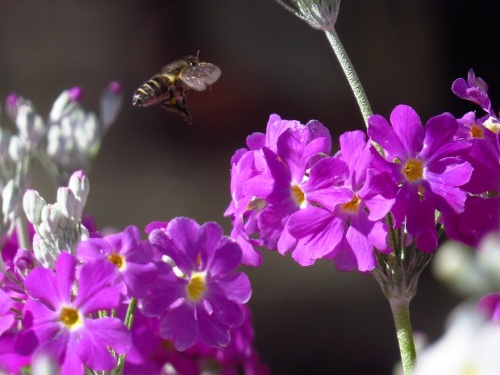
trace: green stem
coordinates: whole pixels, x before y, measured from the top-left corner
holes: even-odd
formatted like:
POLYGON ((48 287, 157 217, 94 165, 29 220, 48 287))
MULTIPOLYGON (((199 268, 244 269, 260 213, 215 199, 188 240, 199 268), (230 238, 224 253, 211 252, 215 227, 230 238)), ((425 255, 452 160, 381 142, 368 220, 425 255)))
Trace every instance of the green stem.
POLYGON ((399 250, 389 254, 384 254, 376 251, 378 265, 372 271, 372 275, 379 284, 384 294, 389 301, 394 319, 400 351, 403 370, 405 375, 411 375, 416 362, 416 355, 411 326, 409 307, 410 302, 416 293, 419 276, 423 270, 429 263, 432 257, 432 253, 426 253, 417 249, 414 242, 407 246, 402 246, 399 250))
MULTIPOLYGON (((133 323, 135 312, 137 305, 137 299, 135 298, 131 298, 127 311, 125 319, 125 323, 126 327, 130 330, 133 323)), ((118 362, 116 374, 122 374, 125 360, 125 355, 120 355, 118 359, 118 362)))
POLYGON ((354 94, 361 112, 366 125, 368 125, 368 118, 373 114, 367 97, 361 83, 351 62, 335 30, 326 30, 325 32, 328 39, 339 61, 354 94))
POLYGON ((31 245, 29 239, 28 233, 25 220, 23 215, 17 215, 16 222, 16 233, 19 247, 28 250, 32 250, 31 245))
POLYGON ((396 328, 397 336, 400 352, 404 374, 409 375, 412 373, 416 360, 416 354, 412 332, 409 308, 410 298, 389 298, 389 300, 396 328))

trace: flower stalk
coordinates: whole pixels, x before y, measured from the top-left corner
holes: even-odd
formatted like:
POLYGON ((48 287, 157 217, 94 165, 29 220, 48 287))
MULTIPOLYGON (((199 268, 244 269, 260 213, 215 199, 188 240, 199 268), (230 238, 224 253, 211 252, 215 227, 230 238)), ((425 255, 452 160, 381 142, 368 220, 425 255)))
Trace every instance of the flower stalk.
MULTIPOLYGON (((128 330, 131 330, 137 305, 137 298, 131 298, 127 311, 126 316, 124 322, 128 330)), ((120 375, 123 374, 125 359, 126 355, 125 354, 118 356, 118 362, 117 367, 116 374, 120 375)))
POLYGON ((395 324, 403 370, 405 375, 410 375, 412 372, 416 362, 416 354, 411 325, 409 306, 411 298, 390 298, 389 300, 395 324))
POLYGON ((283 0, 275 0, 283 7, 307 23, 313 28, 324 31, 337 57, 355 96, 366 126, 368 126, 368 118, 373 114, 367 97, 355 70, 335 30, 335 25, 338 16, 340 5, 340 0, 290 0, 295 7, 288 6, 283 0))
POLYGON ((362 85, 354 68, 334 28, 330 30, 325 30, 326 35, 336 55, 350 85, 355 97, 364 120, 366 126, 368 126, 368 119, 373 113, 367 97, 362 85))
MULTIPOLYGON (((419 250, 415 247, 414 243, 409 246, 396 246, 402 244, 397 240, 394 253, 390 254, 377 253, 378 265, 372 272, 372 274, 379 284, 390 304, 396 329, 403 370, 405 375, 411 375, 416 363, 416 354, 411 325, 409 306, 411 300, 416 293, 419 275, 429 263, 432 257, 432 253, 426 253, 419 250)), ((392 238, 400 238, 395 230, 391 229, 392 238)))

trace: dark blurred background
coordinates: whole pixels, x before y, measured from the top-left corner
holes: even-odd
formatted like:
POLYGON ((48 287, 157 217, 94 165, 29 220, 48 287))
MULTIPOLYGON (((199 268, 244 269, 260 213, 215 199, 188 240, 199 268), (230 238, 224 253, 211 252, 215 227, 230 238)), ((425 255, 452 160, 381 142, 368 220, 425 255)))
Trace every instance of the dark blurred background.
MULTIPOLYGON (((125 94, 124 109, 102 144, 102 148, 90 173, 91 191, 86 211, 95 216, 99 228, 110 227, 121 229, 130 223, 142 227, 154 220, 168 220, 176 216, 189 216, 201 223, 212 219, 222 223, 229 234, 229 221, 221 216, 229 202, 229 160, 235 149, 243 147, 247 134, 264 130, 270 113, 277 113, 286 119, 320 120, 331 130, 333 139, 346 130, 363 129, 364 124, 346 80, 322 31, 314 30, 270 0, 60 1, 2 2, 0 9, 0 99, 13 90, 34 102, 39 113, 45 118, 60 91, 77 85, 85 88, 84 108, 97 111, 101 91, 112 79, 122 82, 125 94), (181 118, 158 107, 144 109, 131 107, 132 92, 166 63, 199 50, 201 60, 217 64, 223 73, 211 91, 189 94, 189 105, 194 123, 188 127, 181 118)), ((470 2, 405 0, 358 0, 343 1, 336 29, 357 70, 375 112, 387 116, 396 104, 411 104, 424 120, 448 110, 458 116, 475 107, 454 97, 449 88, 454 79, 465 76, 470 67, 490 84, 494 106, 500 108, 498 1, 470 2)), ((389 307, 373 278, 355 273, 339 273, 327 261, 302 269, 289 258, 266 251, 263 267, 247 270, 252 280, 254 293, 250 303, 253 313, 257 347, 274 374, 389 374, 398 357, 398 347, 389 307)), ((414 329, 428 333, 432 340, 440 336, 447 312, 459 301, 425 271, 412 307, 414 329)), ((36 186, 51 203, 55 200, 55 191, 43 179, 36 186)), ((1 123, 9 123, 4 114, 1 123)))

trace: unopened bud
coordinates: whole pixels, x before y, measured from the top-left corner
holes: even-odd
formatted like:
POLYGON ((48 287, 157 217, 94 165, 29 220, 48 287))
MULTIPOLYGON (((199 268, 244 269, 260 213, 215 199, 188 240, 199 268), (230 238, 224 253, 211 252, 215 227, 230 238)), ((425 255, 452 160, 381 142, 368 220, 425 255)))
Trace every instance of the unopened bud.
POLYGON ((46 205, 45 201, 39 194, 36 190, 28 189, 25 193, 23 199, 23 208, 29 222, 35 225, 41 224, 41 214, 42 210, 46 205))
POLYGON ((106 129, 114 122, 121 108, 122 102, 123 101, 122 88, 121 84, 115 81, 109 84, 105 89, 101 97, 100 102, 100 118, 103 128, 106 129))
POLYGON ((13 179, 12 179, 7 182, 1 193, 2 199, 2 206, 3 222, 4 224, 11 220, 15 219, 15 214, 19 192, 19 190, 15 183, 13 179))
POLYGON ((33 147, 36 147, 45 134, 46 130, 44 123, 41 117, 37 115, 31 106, 25 105, 21 105, 18 109, 17 113, 16 122, 17 128, 18 126, 20 136, 33 147))
POLYGON ((338 14, 340 5, 340 0, 291 0, 297 9, 289 6, 282 0, 275 0, 281 5, 309 24, 313 28, 325 31, 330 31, 334 29, 338 14))
POLYGON ((88 113, 83 122, 79 124, 75 127, 74 132, 74 137, 77 150, 80 154, 85 155, 91 155, 95 147, 100 141, 100 130, 98 121, 97 116, 93 113, 88 113))
POLYGON ((42 224, 40 227, 44 227, 44 233, 39 233, 44 237, 48 237, 52 234, 55 234, 59 225, 59 220, 61 216, 61 212, 60 212, 58 207, 55 203, 54 205, 47 205, 42 208, 41 214, 41 218, 42 224))
POLYGON ((17 271, 21 274, 25 276, 35 267, 36 263, 36 259, 33 253, 25 249, 19 248, 14 258, 14 264, 17 271))
POLYGON ((59 122, 62 118, 66 116, 73 110, 77 107, 77 103, 80 102, 83 96, 83 89, 79 87, 75 87, 68 90, 63 91, 59 96, 54 103, 49 116, 51 122, 55 123, 59 122))
POLYGON ((20 137, 16 135, 15 135, 10 138, 8 149, 8 152, 9 156, 13 161, 17 163, 21 163, 26 153, 26 144, 22 141, 20 137))
POLYGON ((16 121, 18 107, 23 100, 17 93, 11 92, 7 97, 5 103, 5 108, 6 112, 10 119, 14 122, 16 121))
POLYGON ((70 188, 66 187, 60 187, 57 191, 57 202, 60 208, 62 214, 72 222, 81 222, 81 213, 79 209, 79 203, 77 199, 74 195, 70 188))
POLYGON ((82 211, 84 207, 89 193, 90 186, 88 178, 83 171, 77 171, 72 174, 69 181, 68 186, 71 190, 80 203, 81 209, 82 211))

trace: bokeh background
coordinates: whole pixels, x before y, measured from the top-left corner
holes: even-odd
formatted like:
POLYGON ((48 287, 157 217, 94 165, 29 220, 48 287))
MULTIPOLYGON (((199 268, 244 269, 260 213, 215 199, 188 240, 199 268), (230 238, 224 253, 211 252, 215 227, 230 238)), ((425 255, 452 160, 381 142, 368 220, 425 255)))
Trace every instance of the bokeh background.
MULTIPOLYGON (((154 220, 168 220, 176 216, 189 216, 200 222, 215 220, 222 223, 229 234, 229 221, 221 216, 229 202, 229 161, 234 150, 244 146, 246 135, 264 130, 270 113, 277 113, 286 119, 319 120, 329 128, 335 140, 341 132, 365 127, 352 94, 324 35, 314 30, 270 0, 48 1, 0 2, 0 100, 12 90, 33 101, 40 115, 47 116, 53 101, 63 89, 81 85, 85 90, 84 108, 97 111, 99 95, 110 80, 122 82, 126 99, 121 114, 102 144, 102 148, 90 172, 91 191, 86 211, 95 216, 98 226, 121 228, 131 224, 141 227, 154 220), (133 90, 168 62, 199 51, 201 60, 218 64, 223 74, 210 92, 191 93, 188 100, 194 123, 188 127, 181 118, 158 107, 142 109, 131 107, 133 90)), ((404 0, 358 0, 342 2, 337 29, 362 81, 374 111, 387 117, 394 106, 403 103, 413 106, 424 121, 447 110, 458 116, 475 107, 453 96, 449 87, 456 77, 465 77, 470 67, 490 84, 492 101, 500 108, 498 1, 473 2, 404 0)), ((247 270, 253 285, 252 309, 258 350, 274 374, 389 374, 399 355, 389 307, 375 281, 370 276, 336 271, 330 262, 319 262, 312 267, 301 268, 288 257, 265 251, 263 267, 247 270)), ((427 333, 432 341, 442 333, 445 316, 459 300, 425 271, 412 307, 414 329, 427 333)), ((55 201, 55 191, 41 173, 35 185, 49 201, 55 201)), ((3 114, 1 124, 12 126, 3 114)))

